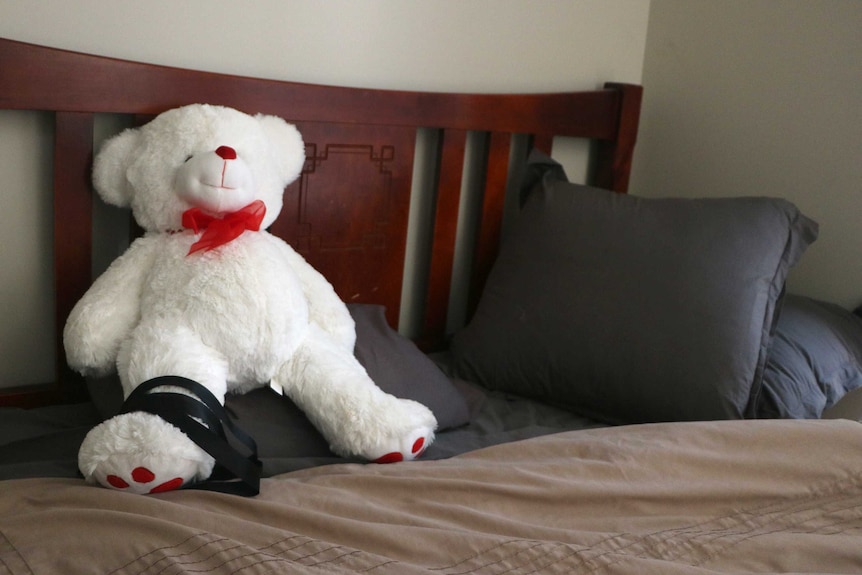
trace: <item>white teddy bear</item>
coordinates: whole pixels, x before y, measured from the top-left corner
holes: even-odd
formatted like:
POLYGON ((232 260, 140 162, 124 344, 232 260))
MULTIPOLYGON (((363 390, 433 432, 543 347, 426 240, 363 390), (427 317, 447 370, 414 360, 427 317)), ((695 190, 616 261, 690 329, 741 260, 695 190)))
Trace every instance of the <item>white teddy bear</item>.
MULTIPOLYGON (((136 221, 146 232, 100 276, 74 308, 63 331, 68 365, 85 375, 103 375, 117 369, 126 398, 141 384, 162 376, 180 376, 200 383, 222 403, 227 392, 240 393, 271 384, 282 389, 302 409, 337 454, 384 462, 415 459, 432 441, 437 422, 429 409, 419 403, 395 398, 376 387, 353 355, 355 332, 353 320, 330 284, 285 242, 264 230, 279 216, 285 186, 299 176, 304 162, 304 144, 296 127, 275 116, 251 116, 227 107, 192 105, 164 112, 143 127, 127 130, 107 141, 94 161, 94 188, 108 204, 131 207, 136 221)), ((210 477, 215 460, 178 429, 157 415, 136 411, 111 418, 90 431, 79 450, 79 468, 88 481, 137 493, 165 491, 210 477)))

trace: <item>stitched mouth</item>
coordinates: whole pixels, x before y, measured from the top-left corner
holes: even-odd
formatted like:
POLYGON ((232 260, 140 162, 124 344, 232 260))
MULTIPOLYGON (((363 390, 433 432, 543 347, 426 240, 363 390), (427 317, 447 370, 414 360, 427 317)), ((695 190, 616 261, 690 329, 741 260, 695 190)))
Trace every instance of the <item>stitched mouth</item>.
POLYGON ((214 184, 210 184, 205 182, 201 182, 202 185, 207 187, 210 188, 222 190, 233 190, 237 189, 236 187, 232 187, 214 184))

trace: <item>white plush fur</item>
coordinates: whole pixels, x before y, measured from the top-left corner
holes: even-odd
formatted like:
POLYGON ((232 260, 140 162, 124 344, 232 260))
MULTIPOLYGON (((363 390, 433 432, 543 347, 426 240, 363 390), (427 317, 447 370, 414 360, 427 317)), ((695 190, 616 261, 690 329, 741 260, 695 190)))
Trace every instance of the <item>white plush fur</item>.
MULTIPOLYGON (((265 231, 246 231, 232 241, 213 250, 187 253, 200 235, 182 227, 182 212, 195 207, 217 217, 237 210, 258 199, 266 204, 262 230, 274 221, 281 208, 284 187, 299 175, 304 161, 304 145, 296 128, 275 116, 250 116, 232 109, 206 105, 193 105, 165 112, 141 128, 126 131, 108 141, 95 159, 93 178, 97 192, 109 203, 132 208, 136 221, 147 231, 98 279, 74 308, 65 327, 64 338, 68 363, 81 373, 99 375, 118 370, 126 397, 143 381, 162 375, 181 375, 205 385, 221 402, 227 392, 243 392, 275 382, 302 408, 338 454, 375 459, 397 451, 405 460, 414 458, 411 448, 418 439, 430 444, 437 423, 427 407, 385 394, 371 381, 352 353, 355 337, 353 320, 328 281, 286 243, 265 231), (236 150, 236 159, 224 159, 215 152, 222 145, 236 150)), ((178 430, 154 415, 134 413, 115 417, 92 430, 79 451, 79 466, 87 479, 114 488, 107 476, 121 477, 136 492, 146 492, 149 487, 130 480, 133 470, 144 467, 156 476, 152 484, 180 477, 185 483, 208 477, 213 461, 178 430)))

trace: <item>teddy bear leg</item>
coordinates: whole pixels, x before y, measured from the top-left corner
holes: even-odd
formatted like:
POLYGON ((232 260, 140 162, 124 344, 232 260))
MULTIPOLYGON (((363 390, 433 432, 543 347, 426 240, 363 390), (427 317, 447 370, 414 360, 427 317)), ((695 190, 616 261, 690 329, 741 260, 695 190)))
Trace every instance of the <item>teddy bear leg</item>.
POLYGON ((313 323, 308 335, 289 361, 282 366, 274 380, 304 412, 329 443, 332 450, 341 456, 358 456, 368 460, 383 463, 412 460, 419 456, 432 443, 437 423, 435 417, 427 407, 415 401, 397 398, 381 390, 370 378, 351 352, 345 350, 313 323))
MULTIPOLYGON (((214 459, 197 445, 183 431, 156 415, 142 412, 129 412, 114 417, 93 428, 87 435, 79 451, 79 468, 87 480, 110 488, 137 493, 152 493, 172 490, 190 482, 206 479, 212 473, 214 459)), ((163 375, 177 375, 197 381, 208 388, 219 401, 224 402, 227 367, 225 360, 187 329, 142 326, 121 349, 118 365, 126 397, 141 383, 163 375)), ((186 390, 165 386, 152 391, 176 391, 191 395, 186 390)))
MULTIPOLYGON (((161 376, 170 375, 185 377, 204 385, 222 404, 226 393, 228 365, 223 355, 203 343, 198 335, 184 325, 169 325, 150 323, 144 323, 138 327, 120 349, 117 362, 118 370, 126 398, 141 383, 161 376)), ((181 389, 172 389, 181 393, 188 393, 181 389)))

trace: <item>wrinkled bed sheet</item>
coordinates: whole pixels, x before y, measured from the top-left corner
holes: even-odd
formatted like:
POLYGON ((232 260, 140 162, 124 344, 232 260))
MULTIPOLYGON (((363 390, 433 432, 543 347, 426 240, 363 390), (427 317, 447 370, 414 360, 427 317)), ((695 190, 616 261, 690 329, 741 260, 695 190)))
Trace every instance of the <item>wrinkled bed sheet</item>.
POLYGON ((152 496, 139 496, 87 486, 81 480, 57 478, 12 480, 0 483, 0 573, 46 575, 80 573, 434 573, 438 574, 529 573, 594 573, 685 574, 758 572, 853 573, 862 569, 862 424, 848 421, 775 421, 652 424, 565 432, 491 447, 443 460, 384 465, 339 464, 298 471, 263 480, 261 496, 249 499, 209 492, 183 490, 152 496))

